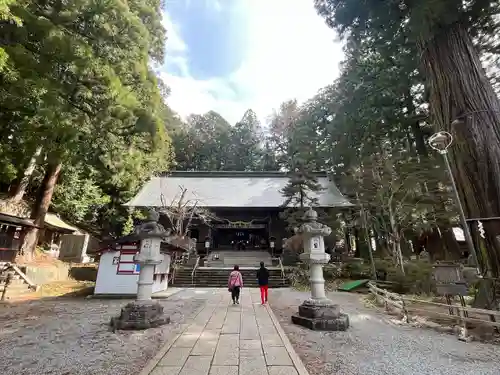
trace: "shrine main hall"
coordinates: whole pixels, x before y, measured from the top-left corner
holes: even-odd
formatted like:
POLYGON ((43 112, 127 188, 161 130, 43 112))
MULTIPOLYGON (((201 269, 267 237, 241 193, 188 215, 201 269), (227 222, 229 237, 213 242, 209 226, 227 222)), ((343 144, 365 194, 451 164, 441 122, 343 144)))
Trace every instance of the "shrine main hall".
MULTIPOLYGON (((285 199, 281 192, 290 179, 286 172, 223 172, 175 171, 149 180, 132 200, 125 204, 130 207, 154 208, 159 210, 161 214, 160 223, 167 228, 171 227, 170 221, 166 215, 166 208, 180 203, 195 207, 209 213, 210 221, 194 217, 189 227, 189 236, 195 239, 197 252, 201 255, 214 251, 228 250, 281 252, 284 239, 291 235, 286 229, 286 224, 280 214, 284 209, 285 199)), ((316 172, 316 176, 323 189, 315 195, 319 202, 318 207, 324 209, 348 207, 352 204, 344 197, 326 172, 316 172)))

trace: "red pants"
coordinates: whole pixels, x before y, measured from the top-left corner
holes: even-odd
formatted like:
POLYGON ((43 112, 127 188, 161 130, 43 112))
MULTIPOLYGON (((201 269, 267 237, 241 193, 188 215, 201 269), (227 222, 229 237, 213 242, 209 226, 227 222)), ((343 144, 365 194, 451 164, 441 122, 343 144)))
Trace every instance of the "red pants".
POLYGON ((267 302, 268 300, 268 285, 262 285, 264 286, 260 286, 261 299, 262 303, 263 304, 267 302))

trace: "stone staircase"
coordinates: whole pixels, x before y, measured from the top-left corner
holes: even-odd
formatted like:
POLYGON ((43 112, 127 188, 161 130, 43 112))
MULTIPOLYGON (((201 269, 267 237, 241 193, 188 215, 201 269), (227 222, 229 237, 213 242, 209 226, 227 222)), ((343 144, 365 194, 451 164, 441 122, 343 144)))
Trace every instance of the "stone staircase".
POLYGON ((258 251, 244 250, 240 251, 228 250, 221 250, 219 251, 215 250, 210 253, 205 263, 205 266, 219 268, 233 267, 237 265, 241 267, 258 267, 261 261, 263 261, 267 267, 272 266, 272 259, 269 252, 262 250, 258 251), (219 259, 215 259, 215 255, 219 255, 219 259))
POLYGON ((0 263, 0 298, 3 294, 5 301, 21 300, 36 292, 37 288, 29 285, 21 276, 18 272, 12 268, 4 269, 6 263, 0 263), (9 283, 6 287, 6 282, 9 277, 10 279, 9 283))
MULTIPOLYGON (((232 270, 232 267, 225 268, 203 267, 196 269, 193 280, 192 277, 192 268, 183 267, 176 270, 174 281, 172 285, 176 287, 227 287, 228 279, 229 275, 232 270)), ((279 288, 288 286, 288 281, 281 276, 281 269, 274 267, 268 268, 270 273, 269 286, 271 288, 279 288)), ((256 277, 257 267, 241 267, 240 271, 243 277, 244 287, 258 287, 258 285, 256 277)))

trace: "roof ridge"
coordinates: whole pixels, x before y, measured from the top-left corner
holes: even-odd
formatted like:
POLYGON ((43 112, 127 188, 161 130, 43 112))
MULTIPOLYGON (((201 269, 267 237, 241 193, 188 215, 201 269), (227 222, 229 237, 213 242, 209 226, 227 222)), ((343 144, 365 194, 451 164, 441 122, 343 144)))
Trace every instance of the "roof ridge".
MULTIPOLYGON (((286 178, 290 175, 288 171, 166 171, 168 172, 163 172, 155 177, 281 177, 286 178)), ((311 173, 318 177, 328 177, 328 171, 316 171, 311 173)))

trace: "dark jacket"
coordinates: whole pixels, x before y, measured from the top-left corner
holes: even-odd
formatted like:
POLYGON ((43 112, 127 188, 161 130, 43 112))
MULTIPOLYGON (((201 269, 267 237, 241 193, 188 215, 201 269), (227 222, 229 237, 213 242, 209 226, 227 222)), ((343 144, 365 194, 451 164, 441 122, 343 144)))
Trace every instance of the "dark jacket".
POLYGON ((257 277, 259 285, 259 286, 263 286, 268 285, 269 281, 269 272, 266 267, 261 267, 257 272, 257 277))

